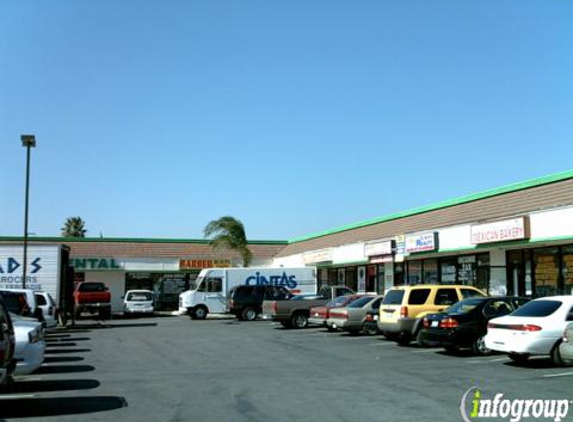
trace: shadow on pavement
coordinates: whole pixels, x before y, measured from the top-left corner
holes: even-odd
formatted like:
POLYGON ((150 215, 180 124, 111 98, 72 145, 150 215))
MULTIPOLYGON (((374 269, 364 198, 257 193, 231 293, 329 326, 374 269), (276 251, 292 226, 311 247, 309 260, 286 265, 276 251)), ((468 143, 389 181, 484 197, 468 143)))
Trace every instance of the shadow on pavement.
POLYGON ((11 384, 9 388, 9 393, 22 393, 45 392, 72 390, 84 390, 97 388, 101 383, 97 380, 85 379, 73 380, 60 380, 38 381, 17 381, 11 384))
POLYGON ((88 341, 92 339, 89 337, 75 337, 59 338, 55 338, 47 337, 45 338, 46 342, 47 342, 51 344, 54 343, 74 342, 81 341, 88 341))
POLYGON ((0 418, 22 418, 52 416, 57 416, 92 413, 113 410, 128 406, 127 402, 124 397, 114 396, 80 396, 76 397, 55 398, 9 399, 1 401, 0 418))
POLYGON ((558 368, 550 358, 547 358, 535 358, 531 359, 531 358, 524 362, 520 363, 512 361, 502 363, 505 364, 503 365, 522 368, 529 369, 553 369, 558 368))
POLYGON ((58 365, 54 366, 43 366, 34 372, 36 374, 59 374, 68 373, 89 372, 94 371, 95 367, 88 365, 58 365))
POLYGON ((137 323, 119 324, 115 324, 109 323, 105 325, 107 326, 105 327, 112 328, 128 328, 147 327, 151 327, 159 325, 156 323, 137 323))
POLYGON ((73 347, 77 346, 77 343, 73 342, 49 342, 45 345, 49 348, 60 347, 73 347))
POLYGON ((91 352, 91 349, 67 349, 65 350, 47 350, 46 349, 45 354, 59 354, 72 353, 76 353, 91 352))
POLYGON ((51 356, 49 357, 45 357, 44 362, 45 363, 55 363, 74 362, 81 361, 85 359, 84 357, 76 356, 62 356, 64 357, 56 356, 51 356))

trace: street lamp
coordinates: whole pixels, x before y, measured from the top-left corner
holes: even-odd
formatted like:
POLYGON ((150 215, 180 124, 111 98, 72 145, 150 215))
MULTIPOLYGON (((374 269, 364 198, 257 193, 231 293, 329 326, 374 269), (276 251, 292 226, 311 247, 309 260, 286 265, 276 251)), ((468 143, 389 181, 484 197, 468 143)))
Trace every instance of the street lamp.
POLYGON ((25 205, 24 228, 24 238, 23 261, 23 269, 22 288, 26 288, 27 264, 27 254, 28 232, 28 217, 29 195, 29 184, 30 162, 30 148, 35 148, 36 144, 35 135, 21 135, 22 146, 26 148, 27 152, 26 161, 26 169, 25 192, 25 205))

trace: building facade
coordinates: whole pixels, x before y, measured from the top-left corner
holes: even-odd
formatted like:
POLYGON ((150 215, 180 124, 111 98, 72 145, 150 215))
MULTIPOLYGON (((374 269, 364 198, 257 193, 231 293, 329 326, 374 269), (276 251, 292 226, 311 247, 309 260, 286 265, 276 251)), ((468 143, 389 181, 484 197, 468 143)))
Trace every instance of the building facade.
POLYGON ((395 285, 428 283, 463 284, 475 286, 495 295, 509 294, 535 297, 556 294, 571 294, 573 289, 573 170, 454 199, 433 205, 391 215, 291 240, 288 246, 280 251, 274 261, 274 265, 317 265, 320 283, 348 285, 357 291, 369 291, 381 293, 395 285))

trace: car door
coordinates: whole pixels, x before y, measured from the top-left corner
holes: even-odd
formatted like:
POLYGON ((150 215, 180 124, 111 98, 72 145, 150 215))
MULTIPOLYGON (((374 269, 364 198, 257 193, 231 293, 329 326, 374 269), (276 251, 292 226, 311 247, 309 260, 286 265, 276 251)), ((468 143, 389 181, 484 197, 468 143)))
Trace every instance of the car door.
POLYGON ((204 303, 208 308, 210 313, 223 313, 226 308, 226 299, 223 293, 223 282, 222 278, 218 277, 214 277, 205 279, 205 284, 204 303))

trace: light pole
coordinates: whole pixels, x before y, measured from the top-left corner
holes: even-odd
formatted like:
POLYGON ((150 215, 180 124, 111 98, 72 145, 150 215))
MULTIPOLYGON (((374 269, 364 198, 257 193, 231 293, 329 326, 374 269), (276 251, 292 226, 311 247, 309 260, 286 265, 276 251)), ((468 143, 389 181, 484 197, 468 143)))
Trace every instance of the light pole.
POLYGON ((36 141, 34 135, 21 135, 22 146, 26 148, 27 152, 26 159, 26 168, 25 191, 25 205, 24 228, 24 237, 23 260, 23 267, 22 288, 26 288, 27 266, 27 254, 28 232, 28 219, 29 197, 29 184, 30 162, 30 148, 36 147, 36 141))

